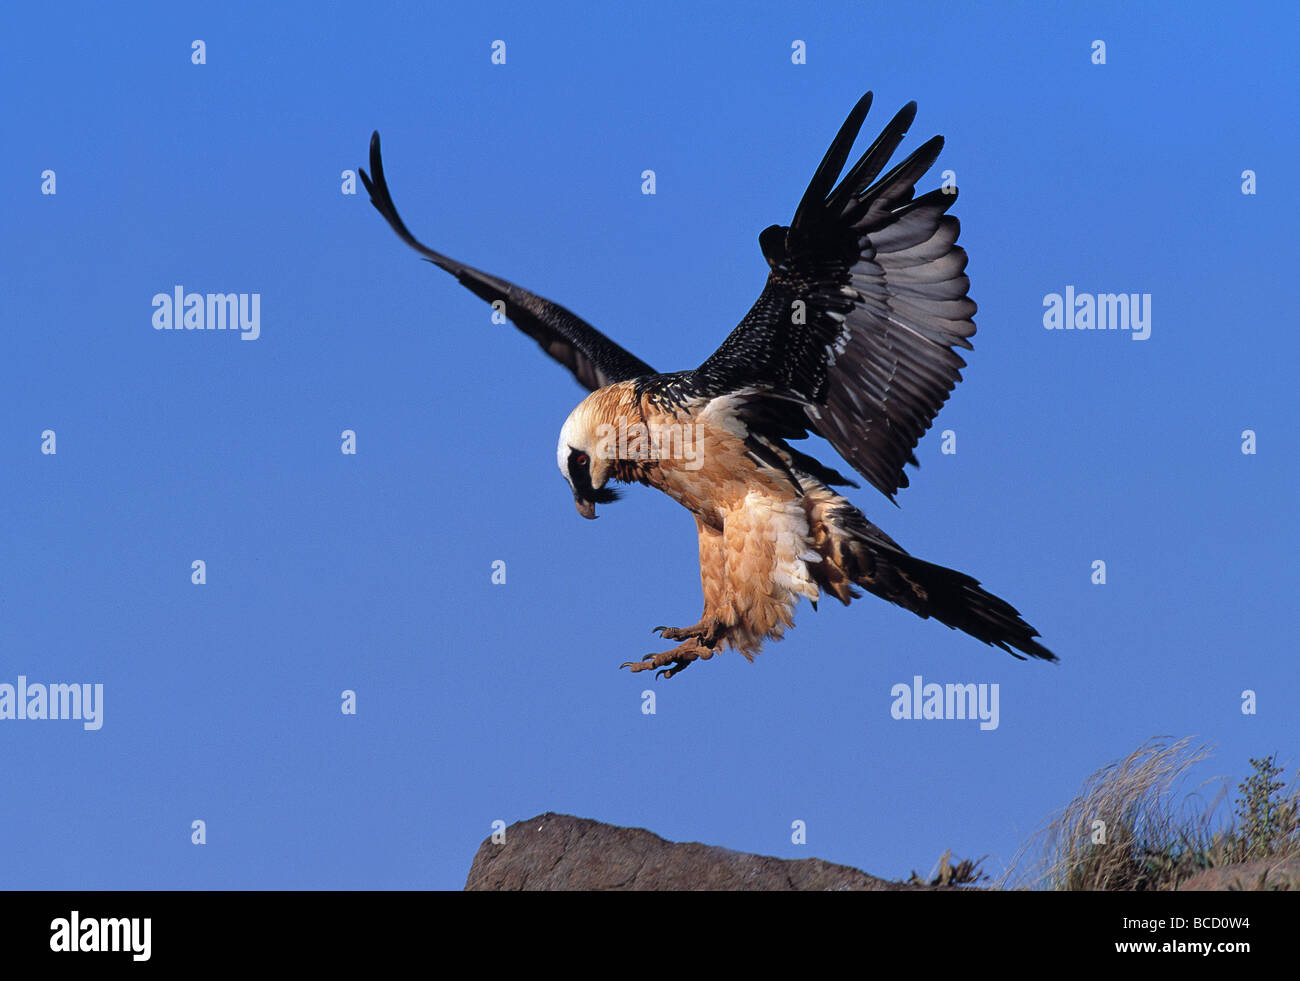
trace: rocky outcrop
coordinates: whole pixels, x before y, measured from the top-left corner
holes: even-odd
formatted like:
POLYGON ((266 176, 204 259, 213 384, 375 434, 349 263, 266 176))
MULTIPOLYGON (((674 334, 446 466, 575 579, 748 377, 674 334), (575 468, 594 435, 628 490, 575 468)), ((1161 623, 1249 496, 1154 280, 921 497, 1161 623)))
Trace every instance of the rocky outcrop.
POLYGON ((1179 884, 1178 890, 1219 891, 1229 890, 1238 891, 1271 890, 1300 891, 1300 857, 1286 859, 1265 859, 1213 868, 1202 871, 1179 884))
POLYGON ((672 843, 644 829, 621 827, 567 815, 548 813, 509 826, 500 845, 487 838, 479 847, 464 889, 478 891, 567 890, 904 890, 927 888, 879 879, 853 868, 816 859, 786 860, 696 843, 672 843))

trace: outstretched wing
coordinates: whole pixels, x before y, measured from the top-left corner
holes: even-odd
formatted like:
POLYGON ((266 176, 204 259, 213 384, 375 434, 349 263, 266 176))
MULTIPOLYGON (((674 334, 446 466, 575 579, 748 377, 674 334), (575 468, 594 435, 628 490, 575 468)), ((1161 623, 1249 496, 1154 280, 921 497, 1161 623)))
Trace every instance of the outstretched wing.
POLYGON ((786 438, 811 430, 824 437, 859 472, 889 498, 909 482, 902 465, 916 462, 913 449, 958 381, 965 362, 952 348, 971 348, 976 304, 967 296, 966 255, 956 244, 960 223, 946 213, 956 198, 956 189, 936 190, 913 199, 914 185, 934 163, 944 142, 940 136, 931 139, 878 180, 917 112, 913 102, 899 112, 838 185, 834 186, 872 102, 869 92, 854 107, 819 166, 788 227, 772 225, 760 235, 760 245, 771 269, 765 289, 747 315, 717 350, 691 376, 695 389, 715 395, 758 389, 766 416, 779 412, 786 438))
POLYGON ((370 140, 370 176, 361 168, 360 175, 372 203, 401 239, 431 262, 455 276, 465 287, 488 302, 504 300, 506 316, 528 335, 553 359, 568 368, 581 384, 591 391, 617 382, 655 373, 653 369, 567 309, 516 285, 445 256, 427 247, 411 234, 395 208, 384 175, 380 149, 380 138, 377 130, 370 140))

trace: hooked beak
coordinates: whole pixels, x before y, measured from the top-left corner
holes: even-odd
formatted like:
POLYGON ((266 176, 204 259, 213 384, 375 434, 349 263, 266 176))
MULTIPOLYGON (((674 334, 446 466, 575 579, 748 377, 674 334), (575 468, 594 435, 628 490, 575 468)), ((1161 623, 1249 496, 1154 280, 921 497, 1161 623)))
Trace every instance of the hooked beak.
POLYGON ((587 519, 594 520, 598 517, 595 511, 595 502, 575 496, 575 505, 578 512, 581 516, 587 519))

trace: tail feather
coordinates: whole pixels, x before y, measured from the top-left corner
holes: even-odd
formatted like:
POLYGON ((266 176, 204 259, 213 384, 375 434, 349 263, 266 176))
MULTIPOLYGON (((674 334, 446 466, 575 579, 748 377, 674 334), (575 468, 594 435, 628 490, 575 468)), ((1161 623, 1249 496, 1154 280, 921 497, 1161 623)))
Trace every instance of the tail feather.
POLYGON ((875 576, 857 580, 864 588, 925 618, 932 617, 951 628, 960 630, 986 643, 1004 650, 1021 659, 1025 656, 1056 662, 1058 657, 1034 639, 1040 635, 1009 603, 983 589, 978 581, 966 574, 916 558, 904 552, 876 547, 874 551, 875 576))
POLYGON ((913 557, 845 500, 828 491, 810 494, 807 502, 813 533, 813 546, 823 559, 809 570, 820 587, 846 604, 859 594, 854 585, 927 619, 933 618, 1023 660, 1026 656, 1056 663, 1058 657, 1033 638, 1041 636, 1009 603, 983 589, 974 577, 913 557))

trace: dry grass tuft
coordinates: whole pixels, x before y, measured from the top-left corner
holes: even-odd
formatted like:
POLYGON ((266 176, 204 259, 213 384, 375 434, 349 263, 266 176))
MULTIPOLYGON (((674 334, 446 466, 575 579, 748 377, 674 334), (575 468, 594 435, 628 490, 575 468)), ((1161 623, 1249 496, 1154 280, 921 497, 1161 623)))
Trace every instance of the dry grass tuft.
POLYGON ((1285 794, 1275 756, 1250 760, 1255 773, 1240 784, 1234 815, 1226 825, 1215 817, 1227 797, 1226 782, 1207 808, 1199 794, 1189 794, 1177 805, 1173 792, 1196 764, 1210 757, 1210 746, 1192 747, 1188 738, 1169 743, 1157 738, 1088 777, 1081 792, 1017 856, 997 887, 1063 890, 1167 890, 1202 870, 1262 858, 1300 857, 1300 792, 1293 786, 1285 794))

